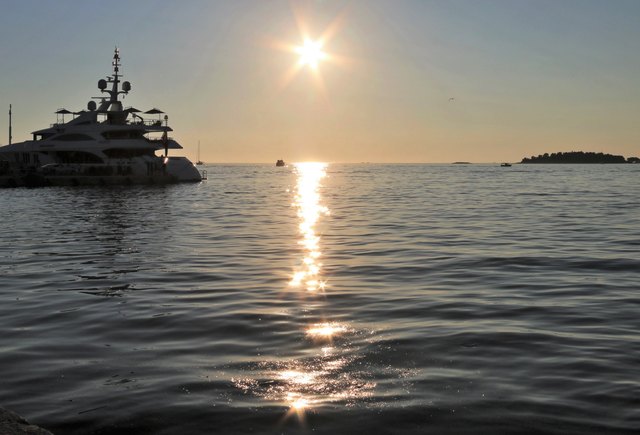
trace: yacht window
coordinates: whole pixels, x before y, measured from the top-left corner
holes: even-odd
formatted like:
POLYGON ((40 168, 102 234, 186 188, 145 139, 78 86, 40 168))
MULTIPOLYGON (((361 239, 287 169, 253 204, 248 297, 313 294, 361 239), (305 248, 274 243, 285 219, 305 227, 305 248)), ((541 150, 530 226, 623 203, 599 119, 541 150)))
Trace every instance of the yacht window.
POLYGON ((69 164, 74 163, 103 163, 103 160, 99 157, 91 153, 82 151, 57 151, 56 156, 61 163, 69 164))
POLYGON ((113 148, 102 151, 107 157, 115 159, 122 159, 138 157, 147 155, 148 156, 154 156, 154 149, 128 149, 113 148))
POLYGON ((65 141, 87 141, 92 140, 90 141, 96 140, 92 138, 92 137, 85 134, 72 133, 68 134, 64 134, 54 138, 54 140, 65 141))
POLYGON ((34 140, 44 140, 49 138, 55 134, 53 133, 43 133, 41 134, 33 134, 34 140))
POLYGON ((102 133, 102 136, 106 139, 112 140, 133 139, 143 139, 142 131, 130 130, 125 130, 123 131, 107 131, 102 133))

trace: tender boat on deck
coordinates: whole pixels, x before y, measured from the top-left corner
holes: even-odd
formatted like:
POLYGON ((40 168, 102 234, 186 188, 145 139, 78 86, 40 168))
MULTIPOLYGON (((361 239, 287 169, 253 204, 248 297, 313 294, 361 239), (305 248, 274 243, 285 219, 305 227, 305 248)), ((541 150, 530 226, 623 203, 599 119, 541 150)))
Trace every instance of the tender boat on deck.
POLYGON ((131 107, 125 109, 118 97, 122 94, 128 94, 132 85, 127 81, 121 82, 119 49, 116 49, 113 58, 113 75, 99 81, 98 87, 102 93, 109 96, 93 97, 100 102, 90 101, 85 111, 73 112, 63 109, 57 110, 58 120, 48 128, 34 131, 32 140, 0 146, 0 187, 67 185, 150 184, 202 181, 203 176, 191 161, 185 157, 168 156, 168 150, 184 148, 167 134, 173 130, 168 126, 168 116, 160 117, 164 112, 155 108, 143 113, 159 118, 147 119, 140 115, 141 111, 131 107), (64 122, 64 115, 74 115, 72 120, 64 122))

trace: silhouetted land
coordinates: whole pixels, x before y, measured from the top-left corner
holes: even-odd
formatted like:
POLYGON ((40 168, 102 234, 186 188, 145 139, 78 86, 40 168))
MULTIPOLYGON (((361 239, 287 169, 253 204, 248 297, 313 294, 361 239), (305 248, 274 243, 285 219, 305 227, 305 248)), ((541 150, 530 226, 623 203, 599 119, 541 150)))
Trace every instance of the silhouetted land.
POLYGON ((634 157, 625 158, 624 156, 618 155, 606 154, 601 152, 597 153, 593 152, 583 152, 560 152, 551 154, 547 153, 522 159, 521 163, 640 163, 640 158, 634 157))

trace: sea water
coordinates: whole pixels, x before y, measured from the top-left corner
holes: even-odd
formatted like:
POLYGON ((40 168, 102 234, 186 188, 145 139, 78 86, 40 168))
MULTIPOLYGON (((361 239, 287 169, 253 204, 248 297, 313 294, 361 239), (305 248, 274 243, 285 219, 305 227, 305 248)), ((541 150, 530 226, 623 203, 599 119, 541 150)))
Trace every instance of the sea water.
POLYGON ((0 404, 57 434, 118 433, 334 433, 631 433, 640 428, 640 165, 460 165, 292 164, 280 169, 270 165, 210 165, 205 183, 162 186, 18 189, 0 190, 0 404))

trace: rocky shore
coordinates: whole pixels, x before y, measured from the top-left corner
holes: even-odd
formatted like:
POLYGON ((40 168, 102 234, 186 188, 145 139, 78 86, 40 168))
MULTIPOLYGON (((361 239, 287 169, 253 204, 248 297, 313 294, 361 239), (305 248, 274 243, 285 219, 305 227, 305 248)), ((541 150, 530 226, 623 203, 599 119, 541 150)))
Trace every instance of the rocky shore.
POLYGON ((17 414, 4 408, 0 407, 0 435, 52 435, 51 432, 31 424, 26 420, 17 414))

